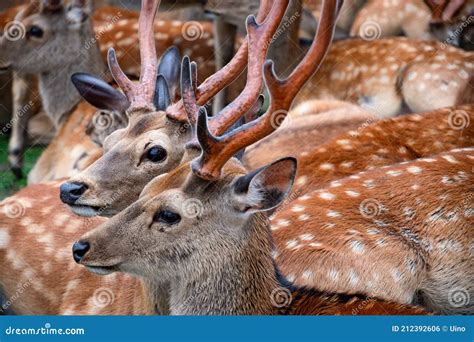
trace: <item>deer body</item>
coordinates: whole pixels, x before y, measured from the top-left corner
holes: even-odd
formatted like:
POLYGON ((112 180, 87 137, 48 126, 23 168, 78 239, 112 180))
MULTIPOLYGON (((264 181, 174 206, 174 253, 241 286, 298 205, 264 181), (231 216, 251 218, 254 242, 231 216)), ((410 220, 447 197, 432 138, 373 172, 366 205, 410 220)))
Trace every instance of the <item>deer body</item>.
POLYGON ((380 117, 394 116, 404 110, 405 105, 409 112, 427 111, 457 105, 463 94, 472 93, 472 89, 469 85, 469 80, 474 72, 474 54, 451 47, 443 47, 441 43, 412 40, 405 38, 389 38, 371 41, 356 39, 334 42, 320 70, 301 91, 296 100, 297 104, 309 98, 350 101, 376 113, 380 117))
POLYGON ((363 292, 404 303, 418 302, 435 311, 447 313, 473 313, 472 303, 466 302, 459 306, 451 305, 449 294, 459 287, 468 299, 473 294, 472 281, 471 243, 469 230, 472 225, 472 201, 469 194, 473 192, 472 169, 472 149, 464 149, 364 173, 335 182, 331 186, 310 193, 292 202, 290 206, 277 214, 274 219, 273 234, 277 245, 286 252, 277 253, 277 262, 290 279, 302 285, 312 285, 322 280, 323 289, 336 287, 342 291, 356 289, 363 292), (402 186, 394 186, 403 175, 413 180, 404 182, 402 186), (368 260, 377 260, 373 267, 367 268, 368 260), (456 198, 466 198, 460 203, 456 198))

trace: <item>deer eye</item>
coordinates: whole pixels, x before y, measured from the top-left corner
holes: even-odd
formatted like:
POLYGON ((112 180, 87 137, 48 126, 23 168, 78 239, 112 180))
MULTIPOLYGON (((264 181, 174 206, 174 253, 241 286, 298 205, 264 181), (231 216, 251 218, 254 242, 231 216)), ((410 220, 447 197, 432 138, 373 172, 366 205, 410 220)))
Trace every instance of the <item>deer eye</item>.
POLYGON ((179 223, 182 217, 178 214, 168 210, 163 210, 156 213, 153 218, 153 221, 156 222, 167 223, 165 224, 173 225, 179 223))
POLYGON ((146 158, 151 161, 154 162, 160 162, 166 159, 167 155, 167 151, 163 148, 158 146, 154 146, 147 150, 146 154, 146 158))
POLYGON ((43 37, 44 31, 39 27, 35 25, 31 27, 28 32, 28 35, 32 37, 39 38, 43 37))

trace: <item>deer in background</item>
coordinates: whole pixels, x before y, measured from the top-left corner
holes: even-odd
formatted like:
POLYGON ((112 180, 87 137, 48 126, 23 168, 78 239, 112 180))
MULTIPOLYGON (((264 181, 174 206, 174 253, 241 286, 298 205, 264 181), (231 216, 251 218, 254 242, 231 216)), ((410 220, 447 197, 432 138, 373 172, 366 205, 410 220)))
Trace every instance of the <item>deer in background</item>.
POLYGON ((474 73, 474 53, 464 51, 433 41, 422 41, 403 38, 389 38, 370 41, 358 39, 334 42, 320 70, 303 89, 296 100, 296 104, 311 98, 330 100, 341 100, 357 103, 365 109, 372 111, 380 117, 393 116, 401 112, 423 112, 463 104, 461 98, 473 98, 472 78, 474 73))
MULTIPOLYGON (((138 23, 132 16, 128 15, 121 21, 102 27, 96 35, 91 34, 89 19, 82 22, 80 28, 62 28, 71 35, 78 35, 75 40, 62 34, 63 46, 70 46, 75 42, 81 46, 69 50, 70 54, 62 53, 63 65, 69 66, 70 70, 66 72, 62 68, 58 79, 52 87, 62 83, 62 79, 68 86, 56 91, 53 98, 50 88, 42 92, 42 98, 60 107, 66 105, 75 107, 80 97, 69 79, 70 75, 75 71, 91 71, 75 61, 78 57, 76 51, 81 51, 91 57, 81 59, 81 63, 97 65, 97 69, 106 69, 98 50, 97 37, 106 47, 110 45, 109 41, 116 41, 119 47, 117 54, 119 59, 123 63, 127 73, 133 75, 137 72, 137 62, 139 53, 134 43, 139 37, 130 34, 138 23), (56 96, 61 93, 65 96, 56 96)), ((71 136, 81 138, 74 141, 75 152, 68 156, 63 154, 62 145, 72 143, 62 141, 57 137, 50 148, 45 151, 29 177, 29 183, 68 176, 78 171, 68 166, 79 164, 78 158, 98 154, 91 141, 84 141, 82 126, 76 127, 75 122, 89 122, 95 110, 91 107, 84 104, 81 108, 86 112, 78 111, 73 109, 70 125, 63 124, 68 120, 69 114, 60 110, 66 117, 60 121, 56 117, 57 126, 62 126, 59 135, 64 137, 71 136), (58 164, 67 165, 63 170, 53 167, 58 164), (73 131, 66 131, 64 126, 72 127, 73 131), (58 161, 57 157, 63 155, 62 159, 58 161)), ((211 28, 207 23, 202 25, 202 37, 198 37, 197 41, 187 41, 182 35, 184 23, 176 22, 158 22, 154 23, 160 29, 166 29, 168 33, 155 36, 162 52, 175 41, 179 43, 179 47, 193 55, 198 59, 212 60, 212 49, 207 44, 200 44, 209 40, 211 28), (192 49, 194 44, 199 44, 200 49, 192 49)), ((50 45, 57 41, 50 38, 51 34, 44 33, 39 42, 29 37, 25 37, 28 43, 23 45, 23 40, 11 41, 4 39, 5 43, 11 43, 19 49, 23 58, 17 58, 13 67, 20 67, 25 70, 24 64, 31 67, 27 48, 34 49, 34 44, 44 43, 43 52, 47 54, 50 45)), ((18 21, 25 20, 25 27, 39 27, 42 32, 56 32, 57 27, 44 27, 48 20, 60 18, 69 24, 68 13, 63 12, 59 1, 56 8, 51 15, 46 4, 42 8, 44 20, 37 26, 28 22, 30 15, 34 13, 34 4, 30 4, 31 9, 20 15, 18 21)), ((44 57, 40 52, 32 59, 36 61, 34 71, 43 71, 51 68, 50 56, 44 57)), ((203 63, 202 73, 205 75, 210 73, 214 66, 210 63, 203 63)), ((87 4, 83 2, 79 4, 86 19, 90 10, 87 4)), ((14 150, 11 157, 18 161, 21 151, 14 150)), ((100 13, 109 19, 111 10, 107 8, 100 13)), ((46 106, 49 115, 54 117, 60 115, 50 112, 46 106)), ((103 77, 109 78, 108 74, 95 72, 103 77)), ((119 18, 119 13, 114 16, 119 18)))
POLYGON ((385 0, 379 1, 369 0, 357 15, 351 29, 351 36, 357 36, 370 40, 403 34, 407 37, 421 39, 430 39, 435 38, 446 43, 468 50, 473 50, 469 47, 468 30, 462 26, 473 25, 466 20, 471 12, 474 2, 465 0, 443 1, 433 1, 405 0, 395 1, 385 0))
MULTIPOLYGON (((337 11, 340 4, 336 1, 326 1, 320 26, 315 44, 303 61, 287 79, 281 80, 274 74, 271 63, 266 64, 265 79, 271 95, 271 105, 264 116, 217 140, 209 130, 207 113, 203 110, 195 119, 196 99, 190 92, 183 95, 191 122, 196 122, 196 141, 188 147, 190 156, 201 154, 190 163, 186 163, 171 173, 150 184, 144 191, 143 198, 103 226, 83 237, 73 248, 75 260, 94 272, 102 275, 121 270, 142 276, 152 282, 163 278, 171 282, 170 296, 171 314, 209 314, 213 315, 250 314, 350 314, 365 298, 340 296, 294 288, 278 277, 271 255, 272 244, 264 212, 275 208, 285 197, 291 188, 297 162, 292 158, 283 159, 257 171, 248 174, 239 162, 228 160, 245 146, 272 132, 271 113, 278 110, 288 110, 297 91, 317 68, 331 41, 337 11), (198 199, 206 204, 203 212, 193 217, 186 217, 178 202, 187 199, 198 199), (278 308, 271 299, 277 289, 297 298, 278 308), (135 234, 134 253, 126 252, 130 235, 135 234), (113 252, 106 238, 122 245, 113 252), (145 225, 152 229, 145 236, 140 232, 145 225), (124 223, 127 228, 117 232, 118 222, 124 223), (161 233, 171 233, 164 242, 161 233)), ((373 306, 362 308, 361 313, 402 313, 423 314, 422 310, 376 300, 373 306)), ((220 119, 220 125, 225 119, 234 120, 233 115, 220 119)), ((134 99, 143 106, 146 102, 141 98, 134 99)), ((287 5, 282 1, 277 6, 287 5)))

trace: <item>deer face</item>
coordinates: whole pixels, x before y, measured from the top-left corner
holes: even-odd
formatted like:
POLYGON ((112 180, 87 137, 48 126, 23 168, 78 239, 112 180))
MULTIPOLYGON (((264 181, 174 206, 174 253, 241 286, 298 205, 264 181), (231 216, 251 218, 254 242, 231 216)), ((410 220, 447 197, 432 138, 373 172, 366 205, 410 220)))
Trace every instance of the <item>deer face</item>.
POLYGON ((84 216, 93 216, 98 215, 111 216, 124 209, 138 198, 145 185, 156 176, 170 171, 178 166, 182 161, 185 143, 189 140, 189 132, 178 124, 166 119, 164 112, 155 112, 140 116, 132 117, 127 128, 117 130, 104 140, 104 155, 88 168, 61 186, 61 198, 76 214, 84 216))
POLYGON ((2 57, 0 61, 0 69, 6 69, 10 67, 28 73, 42 73, 71 64, 83 57, 81 51, 86 51, 88 39, 93 36, 91 23, 89 19, 89 6, 73 4, 65 8, 60 1, 43 1, 39 4, 35 1, 18 14, 14 21, 6 25, 3 35, 0 40, 0 48, 2 52, 2 57))
POLYGON ((210 182, 199 178, 192 174, 189 163, 184 164, 169 174, 158 177, 144 189, 138 201, 100 227, 84 236, 74 246, 74 259, 95 273, 106 274, 116 271, 123 271, 156 280, 168 280, 183 274, 204 271, 206 266, 228 257, 246 245, 251 235, 255 234, 254 222, 266 223, 262 216, 255 217, 255 213, 272 209, 280 203, 290 191, 296 170, 296 161, 288 157, 256 171, 245 175, 245 170, 239 162, 232 160, 226 165, 219 180, 210 182))

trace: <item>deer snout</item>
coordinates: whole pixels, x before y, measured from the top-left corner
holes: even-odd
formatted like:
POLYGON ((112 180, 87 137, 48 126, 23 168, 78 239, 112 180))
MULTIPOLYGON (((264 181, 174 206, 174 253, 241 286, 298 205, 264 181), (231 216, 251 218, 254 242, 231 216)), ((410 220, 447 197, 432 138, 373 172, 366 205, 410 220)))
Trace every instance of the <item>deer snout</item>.
POLYGON ((80 263, 82 259, 87 253, 90 249, 90 244, 87 242, 86 242, 79 241, 75 242, 72 249, 73 253, 73 257, 76 263, 80 263))
POLYGON ((60 188, 60 198, 65 204, 74 205, 76 202, 84 193, 88 188, 88 186, 84 183, 68 182, 63 184, 62 184, 60 188))

